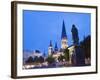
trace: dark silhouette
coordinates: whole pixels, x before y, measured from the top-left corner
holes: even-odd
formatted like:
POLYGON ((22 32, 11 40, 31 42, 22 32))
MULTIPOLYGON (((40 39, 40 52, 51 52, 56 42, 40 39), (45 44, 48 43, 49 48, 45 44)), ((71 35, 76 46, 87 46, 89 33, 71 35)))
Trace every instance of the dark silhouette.
POLYGON ((78 46, 79 42, 78 30, 75 26, 74 23, 72 26, 71 33, 72 31, 72 36, 73 42, 76 46, 77 44, 78 46))
POLYGON ((30 56, 26 61, 26 63, 30 63, 34 62, 34 60, 32 56, 30 56))
POLYGON ((80 46, 84 49, 85 57, 86 58, 91 58, 91 36, 89 35, 86 37, 84 37, 84 40, 80 42, 80 46))
POLYGON ((73 60, 72 58, 72 62, 75 62, 73 64, 76 66, 84 66, 85 64, 85 57, 84 53, 85 55, 83 48, 81 48, 80 44, 79 46, 79 41, 78 30, 73 23, 72 27, 72 31, 71 29, 72 34, 73 44, 75 48, 74 54, 72 56, 73 60))
POLYGON ((41 55, 38 59, 39 62, 42 63, 44 62, 44 59, 41 55))
POLYGON ((36 55, 34 58, 34 62, 38 63, 39 61, 39 59, 36 55))
POLYGON ((35 50, 36 53, 40 53, 40 51, 39 50, 35 50))
POLYGON ((44 58, 41 56, 39 57, 35 56, 34 59, 34 61, 32 62, 37 63, 43 63, 44 62, 44 58))
POLYGON ((75 50, 76 58, 76 66, 85 66, 85 56, 83 48, 82 48, 79 46, 75 46, 75 50))

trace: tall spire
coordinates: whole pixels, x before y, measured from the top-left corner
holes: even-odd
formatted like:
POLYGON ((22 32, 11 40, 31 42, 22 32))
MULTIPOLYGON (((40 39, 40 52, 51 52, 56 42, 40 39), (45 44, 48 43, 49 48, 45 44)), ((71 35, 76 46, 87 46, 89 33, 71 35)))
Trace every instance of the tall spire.
POLYGON ((62 38, 67 38, 65 26, 64 20, 63 19, 62 31, 61 39, 62 38))
POLYGON ((61 41, 61 47, 62 49, 66 49, 68 47, 67 38, 65 26, 64 19, 63 21, 62 28, 61 41))

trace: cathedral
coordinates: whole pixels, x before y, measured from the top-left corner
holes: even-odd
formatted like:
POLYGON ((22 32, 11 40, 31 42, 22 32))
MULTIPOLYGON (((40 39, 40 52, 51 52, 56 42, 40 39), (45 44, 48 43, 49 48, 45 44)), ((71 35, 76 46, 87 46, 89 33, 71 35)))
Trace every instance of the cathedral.
POLYGON ((61 40, 61 48, 59 50, 56 42, 55 44, 55 47, 53 47, 52 42, 51 40, 48 48, 48 53, 49 57, 51 54, 53 58, 54 57, 58 63, 58 57, 62 55, 64 55, 64 50, 67 49, 69 50, 69 59, 68 63, 71 64, 72 64, 72 57, 74 54, 74 45, 70 45, 69 47, 68 42, 68 40, 66 32, 65 25, 64 20, 62 26, 61 40))
POLYGON ((51 64, 50 62, 49 64, 49 61, 51 62, 52 60, 52 59, 46 60, 50 57, 53 58, 53 62, 54 64, 55 62, 56 66, 63 66, 61 65, 66 66, 85 66, 85 64, 91 64, 90 63, 91 60, 89 58, 88 63, 87 62, 86 60, 85 62, 85 57, 84 53, 85 53, 79 42, 78 30, 75 25, 72 25, 72 27, 71 31, 72 35, 71 38, 72 36, 72 41, 73 41, 72 45, 68 45, 68 38, 66 32, 65 24, 63 20, 62 26, 61 39, 61 45, 59 49, 57 44, 56 42, 54 47, 51 40, 48 47, 48 56, 45 56, 38 50, 31 52, 33 54, 31 54, 31 60, 29 56, 29 59, 25 58, 27 59, 24 59, 24 66, 23 66, 25 69, 37 67, 38 65, 38 67, 42 67, 44 66, 49 67, 51 65, 54 67, 56 67, 51 64), (38 62, 36 63, 38 64, 34 64, 37 62, 33 61, 33 60, 32 58, 36 57, 35 58, 37 59, 33 59, 36 60, 41 60, 42 58, 43 62, 42 63, 38 62), (27 64, 25 61, 25 60, 28 61, 32 60, 31 62, 32 62, 31 64, 27 64))

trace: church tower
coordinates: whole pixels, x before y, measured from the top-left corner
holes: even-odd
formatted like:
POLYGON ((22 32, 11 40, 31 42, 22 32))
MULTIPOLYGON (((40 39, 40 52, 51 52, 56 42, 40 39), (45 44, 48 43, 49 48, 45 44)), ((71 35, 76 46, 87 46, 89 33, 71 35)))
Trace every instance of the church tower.
POLYGON ((66 33, 65 24, 63 20, 62 30, 61 39, 61 47, 62 49, 66 49, 68 46, 68 42, 66 33))
POLYGON ((58 50, 57 41, 55 44, 55 48, 54 49, 56 53, 58 50))
POLYGON ((48 50, 48 54, 51 55, 53 51, 52 41, 51 40, 49 46, 48 50))

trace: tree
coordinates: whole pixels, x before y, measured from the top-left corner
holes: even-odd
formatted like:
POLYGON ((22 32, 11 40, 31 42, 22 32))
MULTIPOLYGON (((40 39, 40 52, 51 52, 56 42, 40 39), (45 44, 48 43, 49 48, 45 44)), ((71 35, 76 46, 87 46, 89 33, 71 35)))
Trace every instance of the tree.
POLYGON ((36 55, 34 58, 34 62, 38 63, 39 61, 39 59, 36 55))
POLYGON ((44 59, 41 55, 38 59, 39 62, 42 63, 44 62, 44 59))
POLYGON ((64 61, 62 60, 66 58, 62 55, 61 54, 58 58, 59 61, 64 61))
POLYGON ((34 62, 33 57, 31 55, 26 61, 26 63, 30 63, 34 62))
POLYGON ((55 60, 52 56, 47 56, 49 57, 45 60, 50 64, 52 64, 55 60))
POLYGON ((34 62, 37 63, 43 63, 44 62, 44 58, 41 56, 39 57, 35 56, 34 58, 34 62))
POLYGON ((64 51, 64 57, 67 62, 69 59, 69 51, 67 47, 64 51))
POLYGON ((85 54, 85 58, 91 58, 91 36, 90 35, 86 37, 85 37, 83 41, 80 42, 80 45, 83 49, 85 54))

